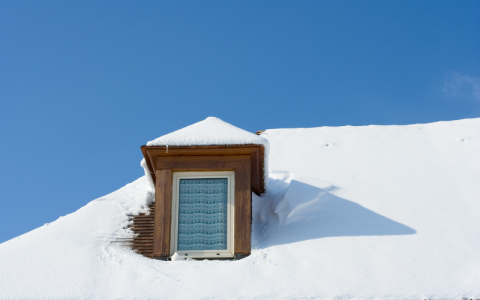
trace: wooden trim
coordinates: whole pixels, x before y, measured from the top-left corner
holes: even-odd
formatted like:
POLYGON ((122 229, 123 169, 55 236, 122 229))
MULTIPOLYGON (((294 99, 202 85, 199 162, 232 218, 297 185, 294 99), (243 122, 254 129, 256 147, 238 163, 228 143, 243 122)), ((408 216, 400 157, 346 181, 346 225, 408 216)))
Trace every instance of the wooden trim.
POLYGON ((156 170, 156 190, 155 199, 156 203, 155 210, 154 226, 153 255, 155 257, 161 257, 168 256, 170 251, 171 214, 172 170, 170 169, 163 169, 161 170, 156 170))
MULTIPOLYGON (((157 176, 164 176, 158 171, 165 170, 170 170, 174 172, 207 171, 235 171, 235 188, 234 239, 234 254, 250 254, 251 250, 251 173, 251 155, 221 155, 219 156, 159 156, 156 161, 157 171, 157 176)), ((161 230, 157 230, 157 224, 159 224, 156 213, 155 220, 155 233, 162 231, 164 235, 163 240, 167 233, 163 231, 167 229, 163 226, 161 230)), ((165 205, 160 202, 156 202, 156 212, 165 205)), ((159 191, 157 184, 157 192, 156 199, 162 198, 158 196, 159 191)), ((171 201, 169 204, 168 211, 171 212, 171 201)), ((170 230, 167 234, 170 242, 170 230)), ((158 237, 155 237, 154 244, 155 249, 155 243, 158 237)), ((168 199, 172 198, 171 191, 168 199)), ((171 225, 171 216, 169 216, 170 222, 171 225)), ((158 253, 154 251, 154 256, 158 253)), ((159 194, 163 194, 161 190, 159 194)), ((167 209, 166 207, 161 209, 167 209)))
POLYGON ((198 146, 169 146, 167 151, 167 146, 148 146, 144 145, 140 148, 144 148, 149 151, 158 151, 163 153, 161 154, 165 156, 174 155, 178 155, 183 153, 185 155, 228 155, 233 153, 238 154, 246 154, 252 151, 256 151, 262 145, 250 144, 244 145, 220 145, 198 146))
POLYGON ((251 248, 251 222, 252 218, 251 209, 251 181, 250 176, 251 172, 249 163, 244 163, 242 166, 235 169, 235 217, 234 221, 235 225, 234 233, 234 254, 250 254, 251 248))
POLYGON ((155 169, 152 164, 151 159, 147 151, 147 149, 142 146, 141 149, 143 155, 150 173, 151 177, 154 183, 156 180, 156 176, 154 171, 155 169))
POLYGON ((251 173, 251 185, 252 191, 259 195, 263 194, 265 192, 264 171, 264 147, 261 145, 252 145, 240 145, 224 146, 220 145, 204 146, 176 146, 168 147, 168 151, 166 146, 142 146, 141 149, 153 180, 156 180, 154 170, 160 169, 163 167, 157 165, 157 161, 158 157, 187 156, 200 156, 204 157, 213 156, 225 156, 248 155, 251 157, 251 165, 250 169, 251 173))
POLYGON ((251 156, 247 155, 233 155, 231 156, 207 156, 203 157, 193 156, 179 156, 157 157, 157 161, 156 164, 158 169, 163 169, 167 168, 176 170, 177 169, 195 169, 212 170, 227 169, 231 169, 239 162, 249 162, 251 156))

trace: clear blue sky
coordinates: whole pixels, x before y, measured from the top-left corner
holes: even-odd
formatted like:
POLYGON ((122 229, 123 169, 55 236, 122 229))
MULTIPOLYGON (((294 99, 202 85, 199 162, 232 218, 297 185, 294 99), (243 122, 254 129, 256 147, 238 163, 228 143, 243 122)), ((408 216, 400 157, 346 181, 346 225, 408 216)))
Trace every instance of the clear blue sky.
POLYGON ((142 175, 140 146, 157 137, 214 115, 248 131, 275 128, 384 124, 409 124, 480 117, 480 1, 133 1, 4 1, 0 1, 0 210, 0 243, 76 210, 92 200, 117 189, 142 175))

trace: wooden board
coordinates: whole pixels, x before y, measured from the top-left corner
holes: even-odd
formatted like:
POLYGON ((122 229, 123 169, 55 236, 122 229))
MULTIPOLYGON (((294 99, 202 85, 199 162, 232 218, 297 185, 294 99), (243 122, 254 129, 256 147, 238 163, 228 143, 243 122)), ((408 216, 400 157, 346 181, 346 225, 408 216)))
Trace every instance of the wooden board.
POLYGON ((152 257, 153 249, 154 216, 155 202, 149 205, 150 216, 143 213, 139 215, 130 216, 130 220, 134 222, 128 226, 135 234, 135 237, 122 241, 127 244, 136 252, 146 257, 152 257))
POLYGON ((154 221, 154 230, 153 253, 154 256, 162 257, 169 256, 170 252, 171 209, 172 185, 172 169, 162 169, 160 170, 156 170, 156 190, 155 199, 156 205, 154 221))
POLYGON ((251 154, 245 154, 243 155, 191 156, 184 155, 172 156, 158 156, 155 163, 157 170, 155 226, 154 239, 154 249, 153 256, 168 256, 170 250, 171 222, 171 206, 172 172, 184 172, 193 171, 197 172, 208 171, 235 171, 235 205, 234 228, 234 254, 250 254, 251 248, 251 172, 251 154), (163 218, 161 222, 158 218, 163 218))
POLYGON ((264 179, 264 147, 261 145, 240 145, 224 146, 217 145, 213 146, 196 146, 170 147, 158 146, 142 146, 141 149, 154 182, 156 175, 154 170, 161 169, 157 164, 157 157, 184 156, 200 156, 204 157, 213 156, 226 156, 249 155, 251 165, 250 169, 251 187, 252 191, 259 195, 263 194, 265 192, 264 179))

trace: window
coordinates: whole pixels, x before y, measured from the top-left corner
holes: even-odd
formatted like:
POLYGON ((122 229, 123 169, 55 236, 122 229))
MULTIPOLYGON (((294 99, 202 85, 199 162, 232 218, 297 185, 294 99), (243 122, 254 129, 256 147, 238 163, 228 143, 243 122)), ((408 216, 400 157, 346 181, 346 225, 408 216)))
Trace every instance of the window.
POLYGON ((234 254, 233 244, 234 240, 233 232, 234 226, 233 220, 234 212, 234 171, 225 171, 221 172, 173 172, 172 210, 171 254, 177 252, 181 257, 204 258, 210 257, 223 258, 231 258, 234 254))

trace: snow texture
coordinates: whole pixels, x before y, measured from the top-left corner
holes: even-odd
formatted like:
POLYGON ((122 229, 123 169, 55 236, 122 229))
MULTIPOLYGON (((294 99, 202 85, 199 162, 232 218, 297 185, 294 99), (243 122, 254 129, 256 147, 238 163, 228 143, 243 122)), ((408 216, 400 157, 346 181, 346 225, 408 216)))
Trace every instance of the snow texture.
POLYGON ((129 215, 143 212, 152 200, 153 192, 145 176, 108 195, 92 201, 77 211, 0 245, 0 299, 417 299, 480 299, 480 161, 480 118, 455 121, 403 126, 326 127, 306 129, 284 129, 268 130, 262 134, 271 144, 269 192, 261 198, 253 194, 252 255, 239 261, 198 261, 190 260, 168 262, 149 259, 135 253, 116 240, 133 235, 127 228, 129 215))
MULTIPOLYGON (((220 119, 215 117, 209 117, 204 120, 165 135, 147 143, 147 146, 196 146, 219 145, 244 145, 251 144, 264 146, 264 179, 265 189, 268 190, 268 165, 269 143, 267 139, 227 123, 220 119)), ((146 175, 148 171, 146 164, 142 162, 146 175)))

